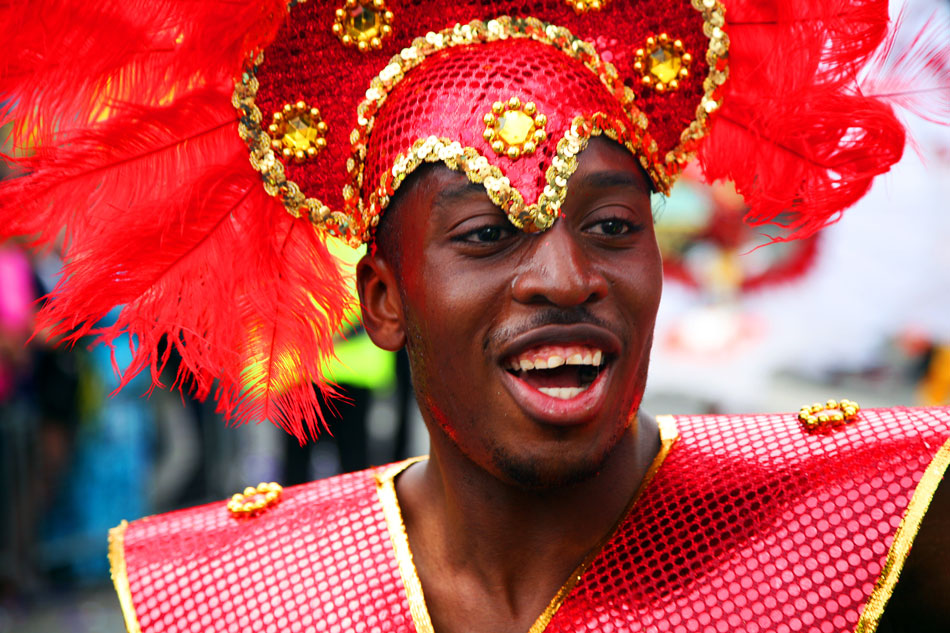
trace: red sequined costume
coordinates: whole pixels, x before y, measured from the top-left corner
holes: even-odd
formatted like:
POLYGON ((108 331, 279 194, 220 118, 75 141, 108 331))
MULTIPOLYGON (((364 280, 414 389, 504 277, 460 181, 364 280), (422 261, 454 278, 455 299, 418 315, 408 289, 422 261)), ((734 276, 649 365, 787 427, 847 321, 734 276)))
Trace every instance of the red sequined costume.
MULTIPOLYGON (((826 432, 807 431, 794 415, 701 416, 661 417, 663 449, 627 514, 603 547, 578 569, 531 630, 551 633, 591 631, 873 631, 929 503, 950 461, 950 409, 863 410, 849 425, 826 432)), ((430 631, 421 589, 414 571, 391 481, 406 465, 349 474, 288 489, 279 503, 255 517, 235 518, 221 502, 121 525, 111 535, 113 574, 131 633, 351 631, 430 631)))

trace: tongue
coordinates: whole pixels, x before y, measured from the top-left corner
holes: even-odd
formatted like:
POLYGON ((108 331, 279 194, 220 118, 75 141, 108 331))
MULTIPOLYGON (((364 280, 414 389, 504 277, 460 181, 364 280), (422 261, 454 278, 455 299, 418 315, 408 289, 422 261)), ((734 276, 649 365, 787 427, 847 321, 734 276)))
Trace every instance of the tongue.
POLYGON ((527 383, 536 389, 543 388, 578 388, 582 386, 579 374, 579 366, 571 366, 565 365, 553 369, 529 370, 521 372, 519 376, 521 380, 527 383))

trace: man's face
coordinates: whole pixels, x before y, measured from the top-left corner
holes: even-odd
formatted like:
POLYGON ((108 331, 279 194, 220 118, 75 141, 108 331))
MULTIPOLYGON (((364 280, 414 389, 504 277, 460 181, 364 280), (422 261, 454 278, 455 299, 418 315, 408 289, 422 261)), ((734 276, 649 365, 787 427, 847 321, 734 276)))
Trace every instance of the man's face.
POLYGON ((578 171, 571 177, 562 217, 544 233, 527 234, 513 227, 480 186, 441 165, 428 171, 400 194, 399 272, 396 280, 401 308, 400 326, 407 340, 417 397, 431 434, 443 434, 470 460, 507 482, 534 488, 564 485, 589 477, 600 468, 635 414, 642 396, 661 285, 661 264, 653 227, 648 183, 633 156, 616 144, 596 137, 580 156, 578 171))

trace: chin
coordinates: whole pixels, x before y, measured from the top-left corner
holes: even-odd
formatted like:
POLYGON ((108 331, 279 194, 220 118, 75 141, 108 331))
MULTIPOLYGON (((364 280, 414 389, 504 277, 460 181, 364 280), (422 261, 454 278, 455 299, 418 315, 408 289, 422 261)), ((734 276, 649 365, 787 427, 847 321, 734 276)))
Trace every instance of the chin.
POLYGON ((571 454, 567 451, 557 451, 556 454, 535 455, 509 451, 505 447, 495 446, 491 454, 492 466, 501 478, 521 488, 533 490, 546 490, 569 487, 589 480, 600 472, 618 444, 624 430, 623 428, 611 440, 606 448, 593 452, 585 452, 579 455, 571 454))

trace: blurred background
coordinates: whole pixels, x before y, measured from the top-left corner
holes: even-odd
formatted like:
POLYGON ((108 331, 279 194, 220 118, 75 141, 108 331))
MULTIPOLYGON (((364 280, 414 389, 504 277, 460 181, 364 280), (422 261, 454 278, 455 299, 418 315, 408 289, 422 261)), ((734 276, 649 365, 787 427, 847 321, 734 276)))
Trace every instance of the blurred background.
MULTIPOLYGON (((377 350, 358 328, 337 346, 339 362, 328 370, 350 399, 325 410, 333 431, 306 448, 268 423, 229 429, 211 406, 165 390, 151 391, 144 375, 119 392, 109 350, 81 345, 64 350, 31 333, 37 301, 54 286, 61 263, 56 253, 33 254, 16 242, 0 243, 0 482, 8 508, 0 513, 0 633, 113 632, 125 630, 110 581, 106 554, 108 529, 121 521, 221 499, 258 482, 275 480, 286 486, 427 452, 425 432, 410 390, 406 358, 377 350)), ((706 187, 687 174, 669 199, 656 200, 657 230, 664 256, 666 278, 644 408, 653 414, 794 411, 808 402, 847 397, 866 407, 950 403, 950 132, 917 118, 907 121, 915 140, 901 163, 835 225, 810 239, 755 248, 771 240, 767 231, 743 227, 743 202, 728 185, 706 187)), ((947 2, 922 2, 913 5, 922 20, 947 2)), ((115 362, 121 367, 128 342, 117 341, 115 362)), ((173 382, 175 367, 171 362, 166 384, 173 382)))

